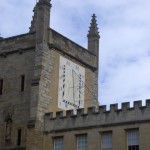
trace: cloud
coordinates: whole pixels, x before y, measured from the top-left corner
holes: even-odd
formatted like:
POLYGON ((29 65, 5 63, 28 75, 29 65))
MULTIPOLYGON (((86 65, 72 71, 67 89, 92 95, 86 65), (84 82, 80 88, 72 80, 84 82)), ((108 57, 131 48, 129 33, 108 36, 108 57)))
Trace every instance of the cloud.
MULTIPOLYGON (((84 1, 78 0, 71 0, 67 1, 61 0, 52 0, 51 19, 50 23, 52 28, 57 31, 74 41, 87 48, 87 34, 89 29, 91 18, 91 16, 94 12, 97 16, 97 21, 101 37, 100 42, 100 52, 99 95, 99 99, 101 104, 107 104, 116 102, 131 101, 139 99, 143 99, 150 98, 149 90, 150 86, 150 73, 149 69, 150 61, 150 41, 149 43, 150 35, 150 22, 149 18, 150 2, 149 0, 140 1, 134 0, 88 0, 84 1)), ((0 7, 0 21, 1 19, 0 33, 5 37, 23 33, 28 32, 33 13, 32 12, 35 2, 30 0, 21 1, 15 0, 1 0, 0 7)))
POLYGON ((149 89, 150 81, 149 83, 150 73, 148 69, 148 65, 150 64, 149 57, 150 44, 149 43, 149 31, 150 33, 149 24, 150 23, 147 19, 149 16, 148 12, 149 10, 149 1, 144 1, 144 3, 132 1, 132 6, 127 0, 124 6, 119 5, 119 11, 113 9, 109 11, 110 16, 106 15, 108 14, 104 12, 104 16, 110 18, 103 21, 102 32, 101 44, 100 49, 102 50, 100 56, 100 68, 102 71, 99 76, 100 80, 100 86, 99 90, 100 100, 104 103, 108 103, 126 101, 132 101, 138 99, 145 99, 150 97, 149 93, 149 89), (105 74, 107 75, 105 78, 105 74))

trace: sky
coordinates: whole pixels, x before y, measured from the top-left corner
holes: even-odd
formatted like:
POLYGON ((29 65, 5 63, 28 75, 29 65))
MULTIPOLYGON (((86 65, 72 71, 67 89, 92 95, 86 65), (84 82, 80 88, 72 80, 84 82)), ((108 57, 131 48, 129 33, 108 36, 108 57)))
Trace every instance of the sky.
MULTIPOLYGON (((107 105, 116 103, 120 106, 122 102, 131 102, 131 106, 134 100, 143 100, 143 104, 145 103, 145 99, 150 99, 150 36, 150 0, 88 0, 84 1, 80 0, 51 0, 52 6, 51 10, 50 27, 67 37, 84 47, 87 48, 87 36, 91 20, 92 13, 95 13, 97 17, 97 22, 101 38, 100 37, 99 58, 99 101, 101 105, 107 105)), ((20 34, 28 33, 33 14, 32 10, 37 0, 0 0, 0 33, 2 37, 8 37, 20 34)))

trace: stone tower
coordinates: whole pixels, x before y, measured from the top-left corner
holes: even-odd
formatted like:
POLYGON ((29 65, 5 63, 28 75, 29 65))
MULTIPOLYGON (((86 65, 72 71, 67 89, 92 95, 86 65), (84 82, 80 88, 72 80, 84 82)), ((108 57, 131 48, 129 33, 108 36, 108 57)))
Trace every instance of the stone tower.
POLYGON ((50 28, 50 11, 51 7, 50 0, 39 0, 34 9, 34 14, 30 29, 28 33, 8 38, 4 38, 0 40, 0 150, 9 149, 14 150, 20 148, 20 150, 45 150, 43 141, 47 139, 45 132, 45 121, 44 119, 45 113, 52 112, 56 115, 55 112, 60 111, 66 112, 66 110, 72 110, 77 111, 77 109, 85 108, 85 110, 90 106, 98 107, 98 79, 97 81, 98 74, 98 42, 99 38, 95 17, 93 17, 88 37, 89 48, 86 49, 67 38, 50 28))
POLYGON ((35 47, 35 57, 34 70, 32 80, 32 90, 30 108, 30 121, 28 122, 32 122, 38 119, 38 120, 42 120, 42 117, 43 115, 46 111, 46 105, 50 103, 50 99, 51 97, 47 89, 49 89, 51 85, 46 83, 50 83, 50 65, 52 60, 49 58, 51 58, 51 54, 50 54, 48 45, 49 35, 50 12, 51 4, 50 5, 50 0, 39 0, 34 9, 34 13, 33 20, 31 23, 31 25, 30 32, 35 31, 36 36, 35 47), (48 70, 48 71, 45 70, 49 69, 48 70))
POLYGON ((111 149, 120 150, 135 149, 150 150, 150 145, 149 141, 150 137, 150 100, 146 100, 146 105, 142 107, 142 101, 136 101, 131 109, 129 102, 122 103, 122 107, 118 109, 118 105, 114 104, 110 105, 110 110, 106 110, 106 106, 98 106, 98 75, 99 43, 100 36, 98 30, 95 13, 93 14, 88 37, 88 49, 84 48, 49 27, 50 25, 50 11, 51 7, 50 0, 39 0, 34 9, 34 14, 29 33, 23 34, 7 38, 0 38, 0 150, 52 150, 63 149, 68 150, 83 149, 94 150, 111 149))

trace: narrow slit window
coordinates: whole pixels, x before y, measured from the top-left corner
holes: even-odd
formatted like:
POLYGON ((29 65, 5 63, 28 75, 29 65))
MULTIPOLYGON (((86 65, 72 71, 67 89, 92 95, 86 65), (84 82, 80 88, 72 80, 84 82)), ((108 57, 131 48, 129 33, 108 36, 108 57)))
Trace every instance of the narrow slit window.
POLYGON ((25 83, 25 75, 22 75, 21 78, 21 91, 23 92, 24 91, 25 83))
POLYGON ((18 129, 17 138, 17 145, 20 146, 21 144, 21 129, 18 129))
POLYGON ((3 79, 0 79, 0 95, 2 95, 3 91, 3 79))

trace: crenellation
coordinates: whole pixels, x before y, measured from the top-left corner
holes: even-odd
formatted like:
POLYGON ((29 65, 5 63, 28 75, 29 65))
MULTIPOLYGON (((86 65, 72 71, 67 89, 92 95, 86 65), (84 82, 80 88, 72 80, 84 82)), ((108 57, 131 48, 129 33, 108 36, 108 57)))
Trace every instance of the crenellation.
POLYGON ((62 118, 63 116, 63 111, 60 111, 56 112, 56 119, 62 118))
POLYGON ((123 102, 121 106, 121 109, 124 111, 128 110, 130 107, 130 103, 128 102, 123 102))
POLYGON ((50 120, 52 119, 56 119, 56 117, 54 117, 54 113, 52 112, 47 114, 50 114, 48 115, 47 115, 50 120))
POLYGON ((146 107, 150 107, 150 99, 146 99, 146 107))
POLYGON ((115 110, 116 113, 119 114, 122 110, 123 109, 119 109, 115 110))
POLYGON ((146 106, 142 106, 138 108, 142 111, 140 112, 144 112, 148 110, 146 109, 147 107, 146 106))
POLYGON ((46 115, 44 116, 50 116, 52 114, 49 112, 44 114, 46 115))
MULTIPOLYGON (((72 127, 68 125, 70 124, 77 128, 82 126, 83 127, 95 125, 99 125, 100 126, 106 124, 104 125, 114 124, 114 125, 127 123, 128 122, 132 120, 132 122, 142 122, 145 120, 149 120, 150 110, 150 105, 145 107, 146 106, 142 106, 142 101, 135 101, 133 107, 129 107, 129 102, 125 103, 122 103, 122 108, 120 109, 118 109, 118 104, 111 104, 110 106, 110 110, 107 110, 106 112, 106 106, 99 106, 99 110, 100 111, 96 112, 96 109, 93 107, 88 108, 88 112, 86 114, 84 110, 85 109, 78 109, 77 111, 76 117, 72 117, 73 115, 73 111, 69 110, 66 114, 66 118, 64 115, 62 122, 62 113, 58 112, 55 114, 58 114, 57 121, 57 123, 61 122, 61 127, 58 127, 56 124, 54 117, 50 119, 54 119, 51 121, 46 119, 46 124, 47 129, 45 130, 51 130, 51 126, 51 125, 56 128, 53 128, 52 130, 58 130, 72 127), (66 127, 67 122, 69 122, 69 123, 66 127)), ((49 119, 49 115, 46 114, 45 116, 46 118, 48 117, 49 119)), ((150 101, 148 100, 147 101, 148 104, 150 101)))
POLYGON ((99 106, 99 112, 102 113, 106 112, 106 105, 103 105, 99 106))
POLYGON ((74 113, 73 110, 67 110, 66 113, 66 117, 70 117, 73 116, 74 113))
POLYGON ((133 108, 136 109, 140 108, 142 105, 142 100, 137 100, 139 101, 134 101, 133 108))
POLYGON ((104 114, 109 115, 110 111, 111 110, 106 110, 104 113, 104 114))
POLYGON ((79 116, 83 116, 81 115, 84 114, 84 109, 82 108, 78 109, 77 108, 77 113, 75 115, 79 116))
POLYGON ((88 114, 92 114, 96 113, 96 108, 94 107, 89 107, 87 113, 88 114))
POLYGON ((114 112, 118 110, 118 104, 111 104, 110 107, 110 112, 114 112))

